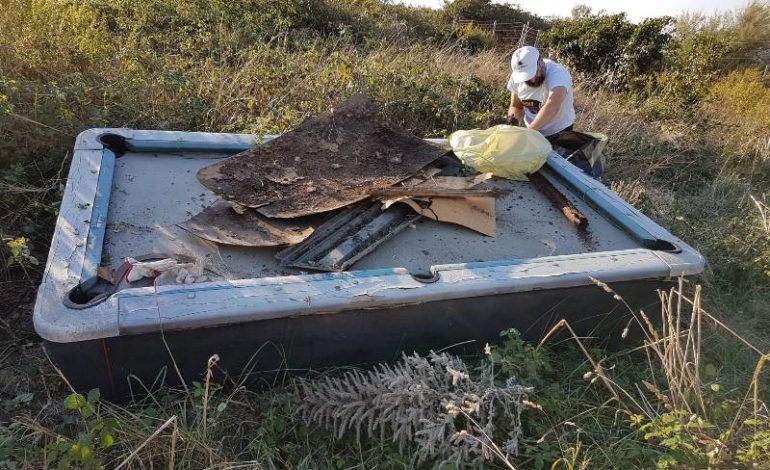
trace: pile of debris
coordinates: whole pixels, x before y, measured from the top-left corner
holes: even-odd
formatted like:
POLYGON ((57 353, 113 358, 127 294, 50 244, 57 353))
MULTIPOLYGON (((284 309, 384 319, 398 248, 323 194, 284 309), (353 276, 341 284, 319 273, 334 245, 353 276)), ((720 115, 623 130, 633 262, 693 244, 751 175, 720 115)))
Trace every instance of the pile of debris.
POLYGON ((221 244, 257 247, 286 246, 276 255, 282 265, 324 271, 344 271, 385 241, 423 217, 464 226, 490 237, 496 236, 495 191, 483 187, 483 182, 493 177, 490 173, 465 176, 462 163, 445 147, 428 142, 386 122, 373 102, 358 94, 325 114, 305 120, 299 127, 255 148, 201 169, 197 176, 199 181, 222 199, 179 226, 200 237, 221 244))

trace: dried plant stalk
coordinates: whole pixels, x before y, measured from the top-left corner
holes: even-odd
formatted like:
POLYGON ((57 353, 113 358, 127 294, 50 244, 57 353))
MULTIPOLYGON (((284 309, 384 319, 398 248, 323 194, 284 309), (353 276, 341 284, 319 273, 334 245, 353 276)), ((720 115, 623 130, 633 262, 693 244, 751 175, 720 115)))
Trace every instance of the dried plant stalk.
POLYGON ((503 385, 495 384, 490 365, 482 365, 478 379, 472 378, 465 363, 455 356, 431 352, 428 357, 404 355, 401 361, 393 365, 383 364, 370 371, 351 370, 337 377, 300 381, 303 402, 300 409, 307 420, 331 430, 338 436, 354 432, 357 440, 365 437, 393 441, 402 449, 411 441, 425 454, 443 464, 453 464, 459 467, 478 467, 496 457, 504 459, 517 453, 522 431, 520 417, 524 401, 532 389, 510 381, 503 385), (493 441, 497 439, 504 440, 501 453, 493 441))

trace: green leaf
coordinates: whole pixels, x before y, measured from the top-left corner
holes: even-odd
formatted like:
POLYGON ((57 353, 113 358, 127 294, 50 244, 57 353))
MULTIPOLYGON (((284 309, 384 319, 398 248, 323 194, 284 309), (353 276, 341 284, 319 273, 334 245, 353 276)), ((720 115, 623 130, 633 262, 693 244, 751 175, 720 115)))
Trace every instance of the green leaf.
POLYGON ((93 456, 93 452, 91 448, 87 446, 83 446, 80 450, 80 456, 82 461, 85 462, 89 461, 92 457, 93 456))
POLYGON ((632 425, 637 426, 641 426, 644 421, 644 416, 643 416, 639 414, 635 414, 631 416, 629 420, 632 425))
POLYGON ((104 420, 103 421, 105 430, 109 430, 117 428, 119 423, 118 423, 117 419, 113 418, 108 418, 104 420))
POLYGON ((93 404, 99 401, 100 397, 100 389, 96 388, 91 390, 88 393, 88 402, 92 404, 93 404))
POLYGON ((66 397, 64 401, 64 405, 66 409, 71 410, 77 410, 81 408, 86 402, 85 398, 81 394, 77 393, 73 393, 66 397))
POLYGON ((81 411, 81 415, 84 419, 88 419, 89 418, 95 414, 95 412, 94 408, 90 403, 86 402, 87 403, 84 403, 80 411, 81 411))
POLYGON ((114 445, 115 441, 115 440, 112 434, 106 433, 101 435, 101 437, 99 442, 101 447, 105 449, 106 449, 114 445))
POLYGON ((717 383, 714 383, 710 385, 710 389, 714 392, 717 393, 721 390, 721 386, 717 383))

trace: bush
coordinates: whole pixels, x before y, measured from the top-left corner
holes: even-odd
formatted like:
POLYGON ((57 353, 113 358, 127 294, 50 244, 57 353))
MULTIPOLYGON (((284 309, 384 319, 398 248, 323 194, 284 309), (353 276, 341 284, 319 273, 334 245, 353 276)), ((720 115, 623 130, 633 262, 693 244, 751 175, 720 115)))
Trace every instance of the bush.
POLYGON ((530 27, 542 30, 549 28, 549 23, 541 17, 525 11, 517 7, 504 4, 491 3, 491 0, 453 0, 445 2, 443 9, 443 13, 445 17, 451 20, 468 20, 528 23, 530 27))
POLYGON ((649 95, 657 94, 669 104, 662 115, 680 114, 695 106, 710 94, 711 85, 721 77, 730 72, 747 66, 759 60, 759 55, 770 45, 770 5, 753 2, 734 14, 711 17, 699 15, 685 15, 677 21, 671 47, 666 56, 665 71, 652 79, 649 95))
POLYGON ((666 17, 647 19, 638 24, 630 23, 623 14, 612 15, 591 13, 590 8, 577 8, 573 18, 554 21, 551 28, 542 37, 543 46, 552 49, 559 59, 568 64, 584 83, 601 86, 611 90, 634 93, 643 100, 652 98, 645 106, 657 116, 667 118, 692 114, 707 95, 712 84, 726 73, 760 62, 767 55, 770 42, 770 5, 754 1, 735 13, 707 17, 701 14, 684 15, 676 21, 666 17))
POLYGON ((482 50, 489 49, 493 47, 495 43, 494 35, 487 31, 469 24, 465 24, 457 29, 457 34, 463 46, 472 52, 478 52, 482 50))
POLYGON ((659 110, 662 116, 667 116, 685 113, 704 98, 710 86, 722 72, 724 59, 730 50, 730 32, 718 29, 687 30, 682 28, 680 20, 670 51, 666 54, 666 68, 650 79, 648 85, 648 95, 657 96, 665 103, 665 107, 659 110))
POLYGON ((731 157, 730 161, 725 163, 735 167, 738 171, 745 170, 758 176, 757 170, 767 170, 770 162, 770 85, 758 70, 754 68, 733 72, 712 84, 702 107, 704 113, 718 124, 720 129, 729 130, 729 132, 718 132, 719 138, 724 154, 731 157))
POLYGON ((664 52, 671 38, 669 30, 670 18, 657 18, 644 20, 637 25, 627 20, 625 14, 605 15, 600 14, 554 21, 552 26, 542 37, 542 46, 553 50, 559 59, 572 68, 573 72, 587 82, 608 87, 614 90, 634 91, 643 83, 645 76, 659 70, 663 64, 664 52))

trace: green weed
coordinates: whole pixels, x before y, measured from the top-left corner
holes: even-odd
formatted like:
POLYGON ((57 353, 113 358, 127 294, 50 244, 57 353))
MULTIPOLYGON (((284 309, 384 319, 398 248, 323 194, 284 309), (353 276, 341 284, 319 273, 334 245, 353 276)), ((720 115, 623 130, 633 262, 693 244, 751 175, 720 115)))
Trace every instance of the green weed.
POLYGON ((61 469, 106 469, 102 459, 97 452, 104 451, 112 447, 115 443, 114 429, 119 425, 114 418, 103 418, 100 413, 99 404, 100 393, 98 389, 94 389, 86 396, 76 393, 70 394, 64 401, 64 408, 78 413, 80 419, 76 425, 76 429, 70 437, 58 433, 51 444, 46 445, 47 457, 61 469))

